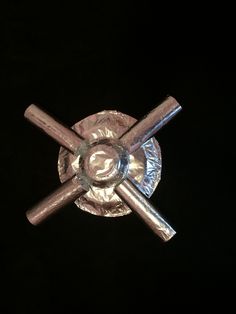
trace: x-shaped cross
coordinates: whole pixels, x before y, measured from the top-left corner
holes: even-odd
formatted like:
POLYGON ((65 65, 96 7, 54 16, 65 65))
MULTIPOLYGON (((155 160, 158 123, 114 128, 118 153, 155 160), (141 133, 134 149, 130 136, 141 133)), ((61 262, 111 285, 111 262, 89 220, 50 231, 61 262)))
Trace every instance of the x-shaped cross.
MULTIPOLYGON (((38 127, 71 153, 77 156, 83 151, 85 152, 81 162, 81 167, 83 167, 83 172, 88 181, 84 180, 80 172, 64 183, 55 191, 40 202, 26 213, 28 219, 33 225, 37 225, 67 204, 74 201, 87 192, 90 185, 102 184, 105 180, 106 184, 112 183, 117 194, 132 210, 138 214, 153 231, 165 241, 171 239, 176 233, 173 229, 163 218, 160 214, 141 193, 134 186, 126 176, 127 171, 118 167, 119 159, 115 164, 109 175, 97 177, 94 173, 90 174, 89 169, 86 165, 90 163, 91 151, 95 149, 97 145, 103 145, 104 151, 110 159, 121 156, 126 156, 126 160, 128 160, 129 155, 133 153, 138 149, 160 129, 174 117, 182 108, 174 98, 170 96, 141 120, 135 124, 114 143, 114 148, 110 142, 108 147, 106 147, 106 142, 102 142, 88 143, 71 129, 66 127, 42 110, 33 104, 27 108, 24 115, 27 119, 38 127), (80 149, 84 147, 86 145, 86 149, 80 149)), ((128 161, 126 166, 128 167, 128 161)))

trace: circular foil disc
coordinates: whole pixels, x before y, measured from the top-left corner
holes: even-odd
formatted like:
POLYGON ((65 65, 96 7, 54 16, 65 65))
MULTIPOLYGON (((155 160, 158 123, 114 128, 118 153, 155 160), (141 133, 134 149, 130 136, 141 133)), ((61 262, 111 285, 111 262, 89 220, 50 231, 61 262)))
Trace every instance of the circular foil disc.
MULTIPOLYGON (((152 195, 160 180, 161 176, 161 151, 157 140, 153 137, 144 144, 134 153, 130 156, 130 160, 128 173, 128 177, 138 189, 148 198, 152 195)), ((130 116, 117 111, 106 110, 89 116, 75 124, 72 128, 83 138, 87 140, 92 140, 108 138, 112 138, 116 139, 121 137, 137 120, 130 116)), ((83 210, 95 215, 111 217, 123 216, 131 212, 130 208, 118 197, 114 191, 114 187, 103 188, 94 186, 91 186, 89 191, 75 201, 76 205, 83 210)), ((58 166, 59 177, 62 183, 74 176, 78 171, 79 160, 80 156, 75 156, 61 146, 59 153, 58 166)))

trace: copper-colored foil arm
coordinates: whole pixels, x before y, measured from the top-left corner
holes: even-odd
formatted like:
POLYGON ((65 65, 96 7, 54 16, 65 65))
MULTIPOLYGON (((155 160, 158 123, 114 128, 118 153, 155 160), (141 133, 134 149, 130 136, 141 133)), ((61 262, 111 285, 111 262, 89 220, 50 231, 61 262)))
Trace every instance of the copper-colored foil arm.
MULTIPOLYGON (((178 102, 174 98, 170 96, 140 121, 138 122, 121 137, 120 139, 125 148, 129 151, 130 154, 134 152, 168 122, 182 109, 178 102)), ((115 189, 120 198, 124 200, 130 208, 138 214, 154 232, 158 235, 165 241, 170 240, 176 233, 168 223, 162 218, 160 214, 148 201, 133 185, 127 178, 120 184, 115 189)))
POLYGON ((26 110, 24 114, 25 118, 34 124, 51 137, 61 145, 67 149, 74 154, 76 153, 80 144, 82 139, 80 139, 78 135, 72 130, 66 127, 38 107, 32 103, 26 110))
POLYGON ((120 184, 116 188, 116 192, 127 205, 141 217, 144 221, 162 240, 167 241, 171 239, 176 233, 168 223, 164 220, 160 214, 148 201, 133 185, 127 178, 120 184))
POLYGON ((137 149, 151 137, 161 128, 173 118, 182 108, 174 98, 170 96, 158 106, 149 113, 143 119, 138 122, 121 137, 121 141, 130 154, 137 150, 137 149))
POLYGON ((41 201, 31 209, 26 212, 26 215, 28 219, 33 225, 37 225, 50 216, 54 214, 60 209, 69 203, 74 201, 81 195, 86 192, 82 187, 77 177, 76 176, 63 184, 56 190, 48 196, 41 201))
MULTIPOLYGON (((82 194, 86 192, 81 186, 79 181, 78 181, 77 177, 74 177, 62 185, 55 191, 40 202, 31 209, 26 213, 28 219, 32 224, 37 225, 50 216, 55 213, 61 208, 67 204, 74 201, 82 194)), ((72 153, 76 154, 82 140, 74 131, 66 127, 45 112, 34 104, 31 104, 26 110, 24 115, 28 120, 34 124, 51 137, 61 145, 63 146, 72 153)))

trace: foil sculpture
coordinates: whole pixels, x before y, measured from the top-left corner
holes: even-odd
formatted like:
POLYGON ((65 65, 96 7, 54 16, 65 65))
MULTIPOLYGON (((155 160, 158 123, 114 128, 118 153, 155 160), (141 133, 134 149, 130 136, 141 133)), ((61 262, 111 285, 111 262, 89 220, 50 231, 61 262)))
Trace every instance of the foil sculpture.
POLYGON ((39 224, 68 203, 73 202, 81 209, 96 215, 111 217, 123 216, 133 211, 137 213, 152 230, 165 241, 171 239, 176 233, 155 208, 150 203, 146 197, 150 198, 161 178, 161 152, 157 140, 152 136, 181 110, 181 107, 173 97, 169 97, 138 122, 132 117, 116 111, 103 111, 85 118, 74 125, 71 129, 63 125, 34 104, 30 105, 26 110, 24 116, 61 145, 58 161, 58 169, 60 180, 62 184, 58 189, 25 213, 28 219, 33 225, 39 224))

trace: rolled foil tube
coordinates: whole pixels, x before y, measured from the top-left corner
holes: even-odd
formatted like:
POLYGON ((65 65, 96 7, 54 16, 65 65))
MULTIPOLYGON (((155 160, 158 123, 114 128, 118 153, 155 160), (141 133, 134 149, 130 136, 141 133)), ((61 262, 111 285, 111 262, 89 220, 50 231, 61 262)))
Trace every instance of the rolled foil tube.
POLYGON ((149 113, 139 122, 138 122, 129 130, 121 137, 121 141, 126 148, 130 154, 137 150, 137 149, 151 137, 161 128, 171 120, 182 108, 174 98, 170 96, 158 106, 149 113))
POLYGON ((73 177, 73 178, 69 180, 63 184, 56 190, 51 194, 41 201, 31 209, 26 212, 26 215, 31 224, 37 225, 47 218, 55 213, 60 209, 69 203, 74 201, 81 195, 86 192, 81 186, 77 177, 73 177))
POLYGON ((116 187, 116 191, 120 198, 125 201, 128 206, 139 215, 150 228, 161 238, 165 241, 170 240, 176 233, 168 223, 164 220, 160 214, 147 200, 133 185, 130 181, 126 179, 120 184, 116 187))
POLYGON ((24 114, 25 118, 29 120, 30 122, 34 124, 64 147, 74 154, 76 153, 79 146, 81 142, 81 140, 77 134, 75 132, 68 128, 63 125, 50 116, 45 112, 36 106, 37 105, 31 104, 26 110, 24 114))

